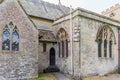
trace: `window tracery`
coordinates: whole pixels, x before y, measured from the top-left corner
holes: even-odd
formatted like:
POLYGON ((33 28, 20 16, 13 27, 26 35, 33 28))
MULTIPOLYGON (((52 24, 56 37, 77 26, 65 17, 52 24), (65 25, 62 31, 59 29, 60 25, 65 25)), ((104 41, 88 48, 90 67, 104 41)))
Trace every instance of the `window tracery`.
POLYGON ((68 39, 66 31, 62 28, 58 31, 57 37, 58 41, 59 53, 59 57, 68 57, 68 42, 67 37, 68 39))
POLYGON ((113 42, 115 42, 115 37, 113 31, 109 26, 106 26, 102 28, 101 29, 98 34, 97 36, 98 46, 98 57, 108 57, 112 58, 113 50, 113 42))
POLYGON ((11 22, 10 21, 9 25, 6 25, 3 30, 2 37, 2 50, 6 50, 9 51, 7 50, 18 51, 19 49, 19 32, 16 26, 13 26, 15 25, 11 22))

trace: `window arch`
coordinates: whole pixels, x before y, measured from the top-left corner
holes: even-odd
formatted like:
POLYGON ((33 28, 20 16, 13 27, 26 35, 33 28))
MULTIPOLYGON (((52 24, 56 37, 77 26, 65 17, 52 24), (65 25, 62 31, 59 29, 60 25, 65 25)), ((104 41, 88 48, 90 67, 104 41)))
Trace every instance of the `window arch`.
POLYGON ((98 46, 98 57, 110 57, 111 59, 113 52, 113 41, 115 44, 115 36, 113 31, 109 26, 105 26, 101 28, 98 30, 97 38, 98 46))
POLYGON ((2 35, 2 50, 8 50, 12 51, 10 50, 14 51, 18 51, 19 49, 19 32, 16 26, 14 26, 14 25, 11 21, 9 24, 4 27, 2 35))
POLYGON ((58 31, 57 36, 58 41, 59 53, 59 57, 68 57, 68 37, 66 31, 62 28, 58 31))

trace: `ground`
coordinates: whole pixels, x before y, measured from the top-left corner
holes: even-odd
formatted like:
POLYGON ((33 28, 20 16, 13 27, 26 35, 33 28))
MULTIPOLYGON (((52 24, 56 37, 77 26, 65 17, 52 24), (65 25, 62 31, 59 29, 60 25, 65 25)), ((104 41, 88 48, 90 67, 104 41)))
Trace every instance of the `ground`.
MULTIPOLYGON (((44 73, 46 74, 43 73, 39 75, 39 78, 36 78, 32 79, 34 78, 30 79, 26 79, 29 80, 70 80, 72 79, 66 77, 71 77, 69 76, 65 77, 63 74, 59 73, 44 73)), ((88 76, 83 78, 83 80, 120 80, 120 74, 110 74, 106 76, 88 76)))
POLYGON ((84 80, 120 80, 120 74, 110 74, 106 76, 88 76, 83 79, 84 80))
POLYGON ((40 76, 37 78, 32 79, 34 78, 31 79, 26 79, 29 80, 57 80, 57 78, 53 75, 55 74, 49 73, 42 74, 44 73, 38 75, 40 76))

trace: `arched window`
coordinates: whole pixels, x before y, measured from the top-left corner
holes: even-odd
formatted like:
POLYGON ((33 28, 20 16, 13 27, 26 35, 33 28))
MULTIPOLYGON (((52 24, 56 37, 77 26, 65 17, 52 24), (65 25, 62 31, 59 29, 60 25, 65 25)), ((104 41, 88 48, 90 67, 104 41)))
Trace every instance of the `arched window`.
POLYGON ((97 35, 98 47, 98 57, 109 57, 111 58, 113 53, 112 50, 113 52, 113 41, 115 44, 115 38, 113 30, 108 26, 103 26, 105 27, 100 28, 97 35), (108 54, 108 52, 109 52, 109 53, 108 54), (104 56, 102 56, 102 55, 103 55, 104 56), (110 56, 108 56, 108 55, 109 55, 110 56))
POLYGON ((17 27, 15 26, 14 25, 11 21, 8 26, 7 24, 3 30, 2 37, 2 50, 9 50, 12 51, 10 50, 14 51, 18 51, 19 49, 19 33, 17 27))
POLYGON ((16 26, 13 30, 12 35, 12 50, 14 51, 18 51, 19 49, 19 35, 17 27, 16 26))
POLYGON ((66 31, 62 28, 58 31, 57 36, 58 41, 59 53, 59 58, 60 56, 63 57, 68 57, 68 40, 66 39, 68 39, 66 31))
POLYGON ((6 25, 3 32, 2 37, 2 50, 10 50, 10 34, 8 26, 6 25))

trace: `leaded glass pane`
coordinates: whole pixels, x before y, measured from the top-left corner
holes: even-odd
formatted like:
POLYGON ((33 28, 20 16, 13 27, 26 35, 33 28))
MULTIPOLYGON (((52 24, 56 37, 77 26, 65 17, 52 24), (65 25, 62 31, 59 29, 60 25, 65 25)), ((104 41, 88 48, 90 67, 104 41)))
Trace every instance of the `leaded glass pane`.
POLYGON ((13 23, 11 21, 9 24, 10 27, 14 27, 13 23))
POLYGON ((68 57, 68 40, 66 40, 66 57, 68 57))
POLYGON ((64 41, 62 41, 62 57, 64 57, 64 41))
POLYGON ((4 31, 2 35, 2 50, 10 50, 10 33, 8 27, 6 26, 4 31))
POLYGON ((107 57, 107 40, 104 40, 104 57, 107 57))
POLYGON ((109 57, 112 57, 112 41, 110 41, 109 44, 109 50, 110 54, 109 57))
POLYGON ((46 52, 46 43, 43 43, 43 52, 46 52))
POLYGON ((60 48, 60 42, 58 43, 59 51, 59 58, 61 53, 60 48))
POLYGON ((12 34, 12 50, 14 51, 18 51, 19 49, 19 35, 17 31, 15 29, 12 34))
POLYGON ((98 57, 102 57, 101 52, 101 48, 102 40, 100 38, 98 41, 98 57))

